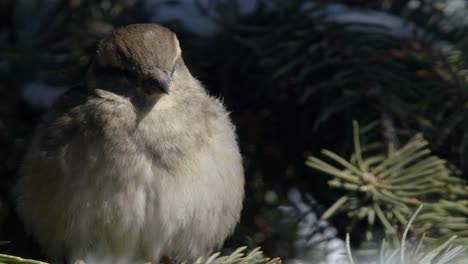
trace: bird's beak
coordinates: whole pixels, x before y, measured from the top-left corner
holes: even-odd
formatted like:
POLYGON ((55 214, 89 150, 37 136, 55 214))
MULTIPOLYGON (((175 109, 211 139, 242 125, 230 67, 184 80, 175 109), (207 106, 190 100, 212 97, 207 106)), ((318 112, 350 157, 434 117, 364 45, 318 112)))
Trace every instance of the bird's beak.
POLYGON ((149 94, 153 94, 162 93, 169 94, 170 90, 170 86, 171 78, 167 73, 159 69, 155 69, 157 70, 152 71, 149 75, 144 81, 143 79, 143 87, 145 92, 149 94))
POLYGON ((156 81, 159 87, 158 88, 162 90, 164 93, 169 94, 170 88, 170 82, 171 80, 170 75, 158 69, 153 73, 154 77, 153 77, 156 81))

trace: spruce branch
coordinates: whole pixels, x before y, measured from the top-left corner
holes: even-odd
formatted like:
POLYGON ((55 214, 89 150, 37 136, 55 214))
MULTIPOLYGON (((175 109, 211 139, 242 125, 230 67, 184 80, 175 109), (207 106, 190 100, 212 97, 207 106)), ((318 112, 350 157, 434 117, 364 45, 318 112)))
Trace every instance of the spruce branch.
MULTIPOLYGON (((251 251, 247 254, 246 251, 247 247, 240 247, 228 256, 220 256, 220 253, 215 253, 210 256, 206 258, 202 258, 202 257, 191 263, 185 262, 180 264, 281 264, 281 260, 278 258, 274 258, 272 259, 263 257, 262 252, 260 248, 256 248, 251 251)), ((48 264, 48 263, 40 261, 28 259, 25 259, 15 256, 0 254, 0 264, 48 264)))
POLYGON ((423 206, 419 206, 419 207, 408 222, 402 235, 400 244, 394 248, 389 248, 385 240, 383 240, 379 252, 363 259, 354 258, 352 253, 349 234, 346 235, 346 244, 348 257, 351 264, 368 263, 387 264, 411 264, 415 263, 422 264, 460 264, 465 263, 468 251, 468 246, 464 245, 454 246, 455 242, 457 242, 457 236, 452 236, 440 242, 434 247, 427 246, 424 242, 427 242, 424 233, 416 244, 411 242, 408 238, 409 231, 413 226, 413 224, 419 214, 423 210, 423 206))
POLYGON ((380 153, 366 151, 367 147, 361 145, 358 123, 354 120, 354 152, 349 160, 343 158, 329 150, 322 150, 322 154, 333 162, 327 162, 310 155, 305 164, 334 178, 328 182, 330 187, 344 190, 345 194, 340 198, 323 213, 322 218, 327 219, 341 211, 348 211, 348 215, 351 219, 359 221, 367 220, 369 227, 373 226, 376 218, 396 245, 398 234, 408 222, 417 207, 424 204, 421 214, 414 222, 414 231, 419 234, 428 232, 428 241, 433 241, 435 237, 443 240, 455 235, 461 236, 459 241, 463 242, 468 241, 468 209, 468 195, 465 182, 457 176, 454 169, 446 161, 432 154, 428 147, 429 143, 425 140, 421 134, 417 134, 403 146, 395 151, 390 143, 387 150, 380 153))

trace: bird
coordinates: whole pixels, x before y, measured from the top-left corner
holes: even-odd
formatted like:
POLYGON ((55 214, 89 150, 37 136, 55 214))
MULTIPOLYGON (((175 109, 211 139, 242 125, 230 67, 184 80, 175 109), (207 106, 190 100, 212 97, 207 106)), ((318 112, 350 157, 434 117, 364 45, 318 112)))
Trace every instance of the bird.
POLYGON ((227 237, 231 235, 240 218, 244 196, 244 172, 235 127, 223 102, 210 94, 190 72, 184 62, 178 38, 174 32, 159 24, 131 24, 114 30, 99 42, 93 59, 84 75, 82 87, 72 88, 59 97, 45 115, 34 132, 23 162, 15 188, 18 214, 26 230, 39 245, 43 253, 54 263, 74 263, 79 260, 88 263, 140 263, 147 260, 157 264, 161 260, 192 261, 221 247, 227 237))

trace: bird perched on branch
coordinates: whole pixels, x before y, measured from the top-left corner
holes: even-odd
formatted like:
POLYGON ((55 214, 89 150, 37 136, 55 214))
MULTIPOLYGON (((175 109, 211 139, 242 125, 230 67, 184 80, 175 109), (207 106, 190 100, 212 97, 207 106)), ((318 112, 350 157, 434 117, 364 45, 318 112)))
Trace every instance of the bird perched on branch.
POLYGON ((184 63, 176 35, 166 28, 153 24, 134 24, 115 30, 98 45, 96 57, 89 69, 86 80, 87 89, 72 89, 58 99, 36 131, 23 165, 17 187, 17 208, 26 228, 39 243, 45 254, 55 262, 83 260, 87 263, 150 261, 157 264, 162 256, 169 256, 177 260, 192 260, 220 246, 238 223, 244 192, 244 179, 241 158, 236 140, 235 130, 222 103, 208 94, 202 86, 190 73, 184 63))

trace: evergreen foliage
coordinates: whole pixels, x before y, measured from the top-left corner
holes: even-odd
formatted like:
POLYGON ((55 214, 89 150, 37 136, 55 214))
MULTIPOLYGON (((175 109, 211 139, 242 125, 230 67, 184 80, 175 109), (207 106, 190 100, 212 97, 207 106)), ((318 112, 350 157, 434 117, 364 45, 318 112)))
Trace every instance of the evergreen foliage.
POLYGON ((427 147, 428 143, 419 134, 399 149, 394 149, 393 145, 389 145, 386 152, 376 151, 380 146, 379 141, 365 146, 360 145, 360 137, 357 122, 354 122, 354 152, 349 161, 328 150, 323 150, 321 153, 338 164, 339 168, 312 156, 308 158, 307 165, 335 177, 327 183, 333 188, 344 189, 347 193, 340 198, 322 215, 322 219, 327 219, 338 211, 345 211, 350 218, 355 222, 366 220, 371 228, 377 222, 385 228, 386 234, 390 236, 396 244, 403 228, 408 224, 408 220, 419 205, 424 204, 424 209, 412 227, 412 231, 420 235, 427 232, 429 238, 440 238, 444 240, 455 235, 463 237, 459 242, 468 244, 468 208, 467 204, 468 188, 466 182, 456 175, 456 170, 448 165, 445 160, 433 155, 427 147))
POLYGON ((424 243, 425 236, 423 236, 415 243, 411 243, 411 241, 407 241, 408 232, 416 217, 422 208, 422 206, 420 206, 409 220, 401 237, 401 242, 397 247, 393 248, 387 246, 384 240, 379 251, 375 254, 366 257, 362 260, 355 262, 355 259, 352 254, 350 243, 349 234, 346 237, 347 251, 350 264, 359 263, 393 264, 463 264, 468 256, 468 247, 460 245, 453 247, 453 242, 457 239, 456 235, 450 238, 433 248, 428 248, 424 243))
MULTIPOLYGON (((408 239, 412 241, 426 233, 426 242, 437 249, 420 251, 435 263, 448 263, 449 255, 458 253, 458 245, 468 243, 468 200, 467 196, 468 138, 468 23, 462 19, 468 14, 466 6, 458 7, 454 15, 447 15, 446 8, 455 4, 455 0, 378 0, 374 1, 352 0, 259 0, 251 13, 241 13, 238 0, 197 0, 198 8, 219 25, 220 31, 212 36, 197 36, 175 21, 166 22, 180 37, 186 63, 213 94, 223 96, 238 128, 239 140, 245 162, 247 198, 241 223, 228 247, 234 248, 247 244, 251 249, 261 245, 268 255, 292 259, 294 243, 298 237, 290 226, 285 226, 276 207, 284 203, 290 188, 300 186, 302 191, 315 197, 313 209, 336 226, 342 237, 349 231, 354 246, 369 240, 373 249, 383 235, 389 237, 390 244, 380 264, 399 263, 402 250, 400 239, 413 213, 420 204, 425 204, 409 230, 408 239), (358 120, 361 128, 359 133, 356 125, 350 126, 353 120, 358 120), (323 155, 328 161, 315 156, 323 149, 323 155), (322 174, 334 177, 328 182, 322 174)), ((33 258, 40 258, 34 247, 24 246, 22 228, 15 217, 11 189, 28 139, 43 110, 26 104, 20 92, 29 84, 34 83, 67 88, 81 82, 94 53, 96 42, 116 26, 150 21, 143 0, 94 1, 64 0, 48 1, 0 0, 0 240, 12 240, 10 244, 0 245, 0 251, 33 258), (19 251, 11 247, 25 247, 19 251)), ((320 226, 313 226, 313 234, 320 233, 320 226)), ((298 210, 298 218, 306 216, 298 210)), ((179 1, 171 1, 175 7, 179 1)))
MULTIPOLYGON (((220 252, 215 253, 210 256, 206 258, 198 258, 195 262, 191 263, 180 263, 183 264, 281 264, 281 260, 278 258, 272 259, 264 258, 259 248, 257 248, 248 253, 245 253, 246 247, 242 247, 237 249, 229 255, 225 256, 221 256, 220 252)), ((49 263, 29 259, 25 259, 13 256, 0 254, 0 264, 47 264, 49 263)), ((145 264, 151 264, 150 262, 145 264)))

